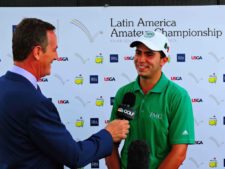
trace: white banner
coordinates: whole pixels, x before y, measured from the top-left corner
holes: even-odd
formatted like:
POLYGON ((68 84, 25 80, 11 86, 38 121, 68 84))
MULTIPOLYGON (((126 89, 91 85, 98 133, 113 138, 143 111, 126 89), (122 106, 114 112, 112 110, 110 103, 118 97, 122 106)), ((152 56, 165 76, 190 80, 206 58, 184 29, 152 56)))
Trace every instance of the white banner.
MULTIPOLYGON (((145 30, 157 30, 165 34, 171 42, 171 50, 169 63, 162 69, 168 78, 187 89, 192 99, 195 119, 196 144, 189 146, 187 157, 180 169, 190 169, 225 168, 225 139, 224 135, 225 123, 225 96, 224 92, 225 84, 225 58, 224 54, 225 36, 225 6, 183 6, 181 7, 101 7, 39 8, 35 7, 31 8, 0 8, 0 75, 3 75, 12 65, 12 32, 15 27, 24 17, 33 17, 45 20, 55 25, 58 38, 58 47, 59 59, 52 65, 52 72, 51 76, 44 77, 39 83, 44 94, 52 98, 60 113, 61 118, 64 123, 73 136, 75 140, 83 140, 95 132, 105 127, 110 115, 113 99, 117 90, 123 85, 135 80, 137 74, 133 63, 134 49, 129 47, 130 42, 142 35, 145 30)), ((97 168, 106 169, 104 159, 85 166, 84 169, 97 168)))

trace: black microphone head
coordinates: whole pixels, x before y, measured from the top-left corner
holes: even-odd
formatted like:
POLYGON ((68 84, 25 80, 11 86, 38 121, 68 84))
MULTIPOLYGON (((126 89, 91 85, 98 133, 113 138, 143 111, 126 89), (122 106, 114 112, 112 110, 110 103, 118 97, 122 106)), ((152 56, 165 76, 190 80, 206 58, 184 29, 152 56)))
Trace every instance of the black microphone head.
POLYGON ((128 156, 127 165, 127 169, 149 169, 149 159, 150 151, 148 146, 146 142, 142 140, 136 140, 131 143, 128 149, 128 156))
POLYGON ((129 92, 125 93, 125 94, 123 98, 122 104, 125 105, 129 106, 130 107, 134 106, 136 98, 136 97, 132 92, 129 92))
POLYGON ((135 113, 132 107, 134 106, 135 102, 135 95, 133 93, 129 92, 125 94, 123 98, 122 104, 118 106, 117 113, 118 118, 123 119, 129 120, 133 120, 135 115, 135 113))

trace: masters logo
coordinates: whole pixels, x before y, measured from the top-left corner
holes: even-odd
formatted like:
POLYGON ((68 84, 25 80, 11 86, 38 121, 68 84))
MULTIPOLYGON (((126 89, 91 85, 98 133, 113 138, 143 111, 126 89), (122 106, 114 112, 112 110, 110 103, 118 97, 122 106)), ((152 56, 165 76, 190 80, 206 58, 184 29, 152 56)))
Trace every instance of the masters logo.
POLYGON ((78 75, 80 76, 76 76, 74 82, 76 83, 74 84, 81 85, 82 85, 84 80, 83 79, 82 75, 78 75))

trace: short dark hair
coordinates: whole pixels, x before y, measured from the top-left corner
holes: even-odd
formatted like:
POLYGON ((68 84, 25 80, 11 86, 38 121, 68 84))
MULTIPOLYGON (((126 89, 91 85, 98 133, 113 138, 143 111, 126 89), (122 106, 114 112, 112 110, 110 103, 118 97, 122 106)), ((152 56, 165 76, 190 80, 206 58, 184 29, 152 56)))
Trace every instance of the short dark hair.
POLYGON ((163 51, 159 51, 159 52, 161 56, 161 58, 162 58, 166 57, 165 53, 163 51))
POLYGON ((21 61, 26 59, 29 54, 35 46, 40 45, 43 49, 45 51, 48 44, 47 33, 47 31, 51 31, 55 30, 55 27, 51 24, 49 23, 36 18, 25 18, 17 25, 15 30, 13 34, 12 42, 13 56, 13 60, 16 61, 21 61))

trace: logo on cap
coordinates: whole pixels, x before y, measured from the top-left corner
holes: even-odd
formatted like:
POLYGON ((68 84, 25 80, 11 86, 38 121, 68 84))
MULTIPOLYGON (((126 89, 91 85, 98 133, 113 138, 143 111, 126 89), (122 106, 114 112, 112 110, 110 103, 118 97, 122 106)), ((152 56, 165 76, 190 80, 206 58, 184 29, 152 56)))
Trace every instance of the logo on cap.
POLYGON ((169 51, 169 47, 167 43, 165 43, 164 48, 165 50, 166 48, 168 53, 169 51))
POLYGON ((154 32, 150 31, 146 31, 144 37, 148 38, 152 38, 155 34, 154 32))

